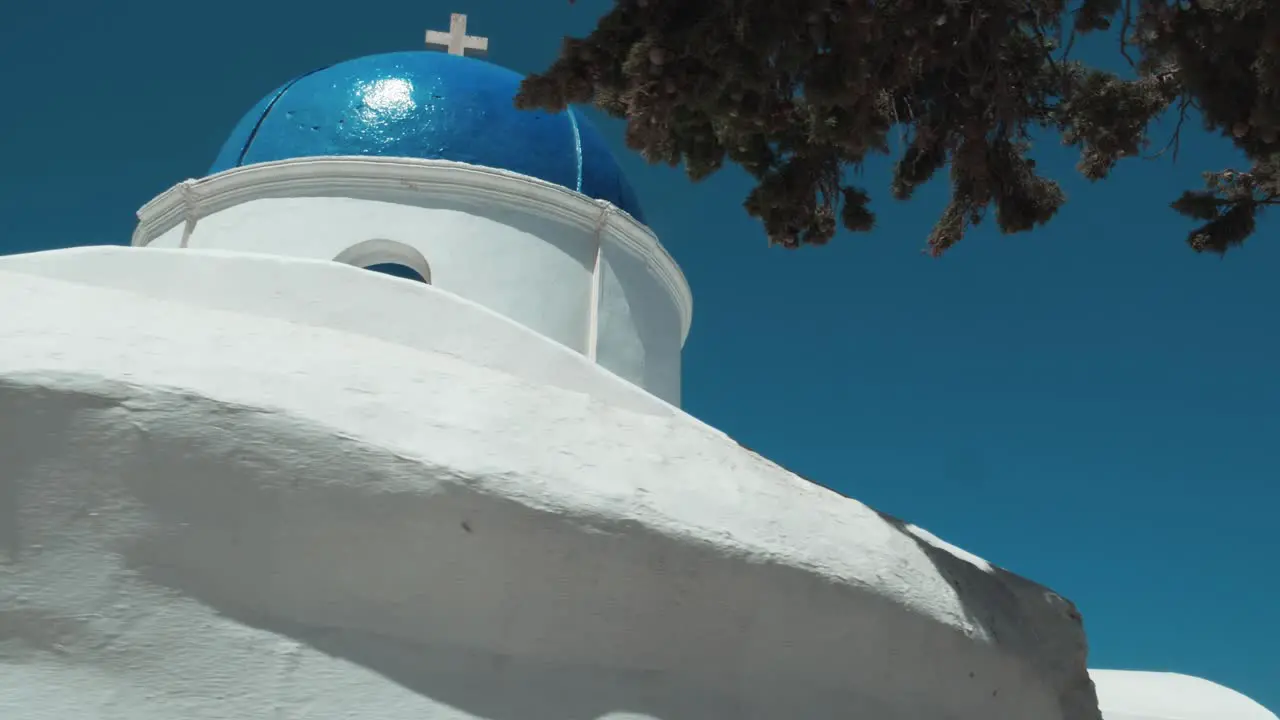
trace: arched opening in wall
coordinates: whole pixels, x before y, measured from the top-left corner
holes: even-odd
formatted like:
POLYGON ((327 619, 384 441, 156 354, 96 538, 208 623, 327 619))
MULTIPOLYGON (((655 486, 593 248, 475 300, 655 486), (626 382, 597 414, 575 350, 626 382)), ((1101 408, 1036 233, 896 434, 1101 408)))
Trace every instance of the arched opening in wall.
POLYGON ((349 247, 334 257, 334 261, 354 266, 371 271, 429 284, 432 282, 431 269, 425 257, 416 249, 403 243, 379 238, 364 241, 349 247))
POLYGON ((422 276, 423 275, 411 267, 398 263, 380 263, 372 265, 362 268, 369 271, 429 284, 428 279, 422 276))

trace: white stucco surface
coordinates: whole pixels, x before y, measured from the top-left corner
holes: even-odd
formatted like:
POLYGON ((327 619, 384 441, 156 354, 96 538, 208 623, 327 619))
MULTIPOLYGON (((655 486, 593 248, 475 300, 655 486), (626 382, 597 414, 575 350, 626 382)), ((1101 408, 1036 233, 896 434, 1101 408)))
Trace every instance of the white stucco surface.
POLYGON ((326 261, 231 251, 90 246, 0 257, 0 270, 129 291, 158 301, 175 302, 284 320, 295 323, 327 328, 451 356, 537 382, 589 395, 629 410, 667 415, 677 411, 670 404, 610 372, 604 372, 577 353, 496 312, 438 288, 326 261))
POLYGON ((1095 669, 1091 671, 1104 720, 1277 720, 1277 716, 1255 701, 1240 693, 1205 679, 1174 673, 1095 669))
MULTIPOLYGON (((352 247, 372 239, 402 243, 419 251, 429 264, 432 284, 480 303, 580 352, 585 352, 590 316, 590 287, 596 248, 590 232, 571 234, 544 222, 521 222, 519 217, 495 218, 496 210, 480 205, 473 207, 429 207, 361 198, 300 197, 256 199, 225 209, 201 220, 189 237, 188 248, 217 249, 266 253, 331 261, 352 247)), ((179 247, 179 238, 171 235, 151 247, 179 247)))
POLYGON ((228 250, 341 262, 364 267, 392 262, 412 267, 437 287, 476 302, 580 353, 609 358, 608 368, 671 403, 679 404, 680 351, 691 321, 691 295, 682 273, 650 230, 612 205, 531 177, 457 162, 383 157, 311 157, 250 165, 178 184, 141 208, 134 246, 228 250), (601 302, 601 274, 609 273, 608 302, 601 302), (617 271, 611 272, 601 264, 604 257, 614 258, 617 271))
MULTIPOLYGON (((261 298, 258 314, 0 269, 0 305, 25 311, 0 314, 0 717, 144 720, 254 718, 756 720, 874 717, 883 720, 1097 719, 1079 614, 1058 595, 779 468, 683 413, 635 413, 605 398, 498 371, 421 347, 323 324, 296 299, 261 298)), ((348 297, 348 289, 316 285, 316 298, 348 297)), ((582 357, 582 373, 604 373, 582 357)))
POLYGON ((622 377, 629 378, 677 405, 681 390, 681 337, 670 330, 680 325, 680 310, 659 283, 654 282, 641 257, 624 247, 606 244, 602 249, 599 262, 597 362, 622 377))

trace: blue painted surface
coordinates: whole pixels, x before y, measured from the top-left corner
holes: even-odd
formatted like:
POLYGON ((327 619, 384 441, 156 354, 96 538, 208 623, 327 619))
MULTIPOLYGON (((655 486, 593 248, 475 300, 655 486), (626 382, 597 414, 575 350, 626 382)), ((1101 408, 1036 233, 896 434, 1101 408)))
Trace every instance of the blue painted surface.
POLYGON ((210 174, 241 165, 292 158, 333 155, 368 155, 453 160, 512 171, 535 177, 617 205, 641 221, 645 220, 637 198, 599 132, 582 115, 571 110, 559 113, 517 110, 512 102, 523 76, 507 69, 476 59, 426 51, 412 51, 365 56, 313 71, 281 86, 257 103, 237 124, 216 157, 210 174))

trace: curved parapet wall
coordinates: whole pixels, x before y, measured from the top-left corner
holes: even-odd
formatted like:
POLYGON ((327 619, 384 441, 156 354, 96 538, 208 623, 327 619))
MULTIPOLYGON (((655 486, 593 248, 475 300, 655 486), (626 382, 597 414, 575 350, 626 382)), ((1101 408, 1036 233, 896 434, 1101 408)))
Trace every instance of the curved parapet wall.
POLYGON ((18 307, 39 296, 39 312, 0 315, 0 417, 24 418, 0 438, 0 563, 0 612, 13 614, 17 636, 0 646, 0 699, 19 716, 260 717, 265 709, 327 720, 374 712, 382 720, 558 717, 735 720, 879 718, 1098 720, 1079 615, 1067 600, 864 506, 801 480, 684 414, 646 415, 454 358, 291 319, 206 309, 189 303, 0 270, 0 303, 18 307))
MULTIPOLYGON (((537 383, 585 394, 606 403, 644 413, 671 414, 677 409, 632 383, 592 365, 588 359, 483 306, 442 290, 358 270, 347 264, 232 251, 143 249, 114 246, 83 247, 0 257, 0 270, 129 292, 160 302, 173 302, 320 327, 422 351, 442 354, 537 383), (431 322, 406 322, 406 318, 431 318, 431 322)), ((356 249, 350 261, 396 261, 412 266, 415 259, 377 242, 356 249)), ((418 273, 429 279, 429 271, 418 273)))
POLYGON ((599 361, 603 366, 672 403, 679 404, 680 350, 693 317, 691 294, 683 274, 649 229, 614 206, 532 177, 450 161, 371 157, 298 158, 241 167, 177 185, 141 208, 133 246, 229 250, 345 262, 373 244, 408 251, 429 269, 431 285, 486 306, 553 340, 599 361))

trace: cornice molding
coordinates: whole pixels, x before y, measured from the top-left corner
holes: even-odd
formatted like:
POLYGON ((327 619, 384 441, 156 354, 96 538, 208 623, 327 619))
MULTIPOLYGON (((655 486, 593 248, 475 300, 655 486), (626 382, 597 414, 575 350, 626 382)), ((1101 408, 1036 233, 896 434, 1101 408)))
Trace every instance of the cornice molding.
POLYGON ((336 156, 289 159, 237 167, 204 178, 185 180, 160 194, 137 211, 138 224, 131 243, 141 248, 179 224, 192 224, 217 212, 253 200, 271 198, 381 194, 392 195, 408 192, 433 197, 502 204, 590 231, 600 231, 601 242, 614 242, 643 260, 666 287, 680 314, 682 343, 687 337, 692 322, 692 294, 682 271, 649 228, 607 201, 597 200, 552 183, 516 173, 451 161, 388 157, 336 156))

